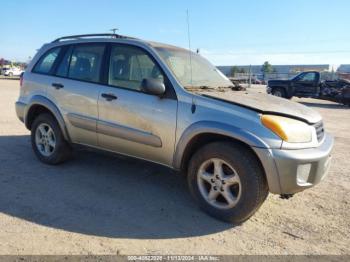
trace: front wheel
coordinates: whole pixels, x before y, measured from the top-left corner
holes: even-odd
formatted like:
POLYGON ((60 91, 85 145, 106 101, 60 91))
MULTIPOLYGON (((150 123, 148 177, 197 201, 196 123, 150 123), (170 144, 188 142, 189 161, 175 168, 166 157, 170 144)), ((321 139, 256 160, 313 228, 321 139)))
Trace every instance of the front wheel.
POLYGON ((32 147, 35 153, 39 160, 47 164, 54 165, 58 164, 63 162, 70 157, 71 149, 69 145, 65 140, 58 124, 54 117, 50 114, 44 113, 37 116, 32 125, 31 132, 31 137, 32 147))
POLYGON ((188 182, 190 190, 194 198, 201 208, 210 215, 221 220, 237 224, 242 223, 254 214, 264 201, 268 194, 268 188, 263 169, 255 156, 245 147, 231 143, 216 142, 207 145, 198 150, 191 159, 188 170, 188 182))
POLYGON ((272 91, 272 95, 283 98, 287 98, 285 90, 284 90, 281 88, 273 88, 272 91))

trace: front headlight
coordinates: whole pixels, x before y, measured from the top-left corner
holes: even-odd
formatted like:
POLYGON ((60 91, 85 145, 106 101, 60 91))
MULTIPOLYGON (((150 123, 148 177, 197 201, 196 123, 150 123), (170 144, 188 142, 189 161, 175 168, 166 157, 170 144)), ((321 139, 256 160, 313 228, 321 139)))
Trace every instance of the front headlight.
POLYGON ((273 132, 277 135, 283 140, 290 143, 304 143, 312 141, 312 127, 303 122, 293 119, 285 117, 273 115, 262 115, 261 120, 262 124, 273 132))

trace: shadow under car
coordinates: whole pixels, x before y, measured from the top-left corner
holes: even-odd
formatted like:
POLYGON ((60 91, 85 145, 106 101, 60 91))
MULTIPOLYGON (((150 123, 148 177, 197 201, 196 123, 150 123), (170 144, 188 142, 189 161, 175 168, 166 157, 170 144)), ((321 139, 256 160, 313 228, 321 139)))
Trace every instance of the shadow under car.
POLYGON ((167 168, 131 158, 96 152, 89 149, 81 149, 75 150, 73 160, 58 166, 50 166, 43 164, 37 160, 31 148, 29 136, 0 136, 0 212, 42 225, 63 230, 85 234, 115 238, 159 239, 189 237, 209 234, 229 229, 234 226, 216 220, 201 212, 193 201, 187 189, 186 179, 167 168))

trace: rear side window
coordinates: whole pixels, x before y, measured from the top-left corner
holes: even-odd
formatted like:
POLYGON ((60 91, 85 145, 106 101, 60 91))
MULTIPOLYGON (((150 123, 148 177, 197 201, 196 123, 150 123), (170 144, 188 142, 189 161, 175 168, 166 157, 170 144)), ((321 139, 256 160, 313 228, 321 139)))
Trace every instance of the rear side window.
POLYGON ((53 66, 53 65, 57 58, 60 52, 61 48, 59 47, 50 50, 44 54, 34 68, 33 71, 34 72, 36 73, 49 74, 53 66))
POLYGON ((65 53, 64 58, 63 56, 62 60, 59 65, 56 72, 56 76, 65 77, 67 77, 68 73, 69 66, 71 54, 73 49, 73 47, 70 47, 65 53))
POLYGON ((70 60, 67 56, 64 58, 58 70, 58 74, 64 74, 64 71, 67 70, 64 64, 69 62, 68 75, 69 78, 86 81, 93 82, 99 82, 100 78, 100 71, 104 52, 105 46, 100 44, 93 44, 87 45, 75 46, 71 54, 70 60))

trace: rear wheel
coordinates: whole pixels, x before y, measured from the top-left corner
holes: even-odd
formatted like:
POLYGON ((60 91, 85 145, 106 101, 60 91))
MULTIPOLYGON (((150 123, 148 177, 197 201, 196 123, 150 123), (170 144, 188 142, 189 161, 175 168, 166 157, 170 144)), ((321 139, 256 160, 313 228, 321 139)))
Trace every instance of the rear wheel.
POLYGON ((12 77, 13 75, 12 71, 11 73, 10 71, 9 76, 12 77))
POLYGON ((48 113, 44 113, 37 116, 32 125, 31 132, 31 137, 32 147, 35 153, 39 160, 47 164, 54 165, 58 164, 63 162, 69 158, 71 154, 71 149, 69 145, 65 140, 58 124, 54 117, 48 113))
POLYGON ((242 223, 255 213, 267 197, 268 193, 268 186, 261 165, 253 154, 243 146, 230 143, 215 142, 207 145, 198 150, 193 156, 190 162, 188 170, 188 182, 191 193, 201 208, 210 215, 221 220, 237 224, 242 223))
POLYGON ((285 90, 284 90, 281 88, 273 88, 272 91, 272 95, 279 97, 285 98, 287 97, 286 94, 285 90))

